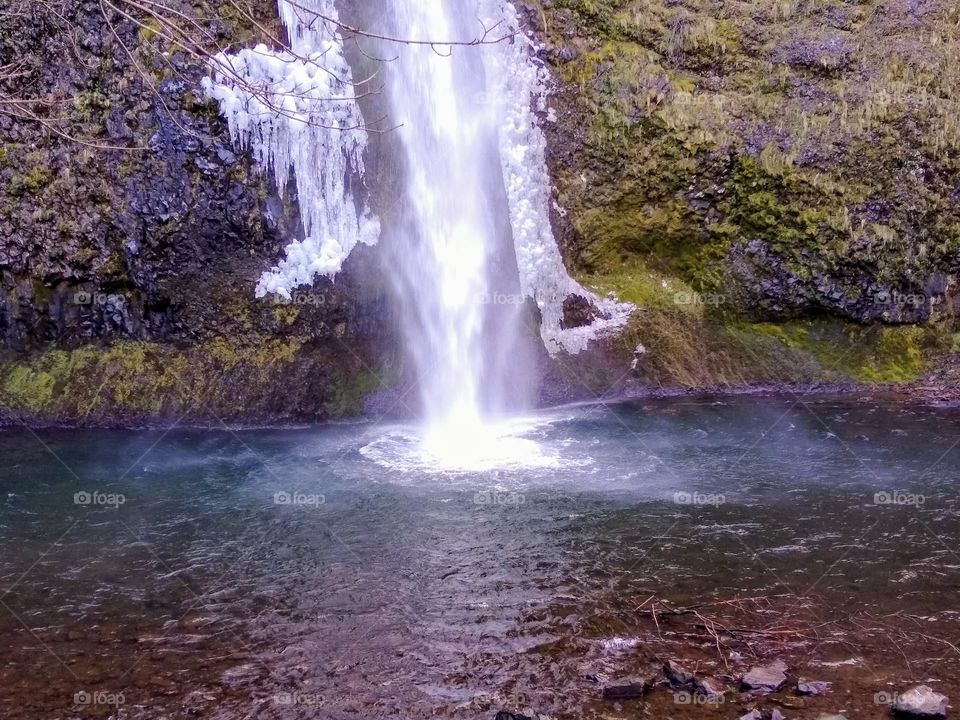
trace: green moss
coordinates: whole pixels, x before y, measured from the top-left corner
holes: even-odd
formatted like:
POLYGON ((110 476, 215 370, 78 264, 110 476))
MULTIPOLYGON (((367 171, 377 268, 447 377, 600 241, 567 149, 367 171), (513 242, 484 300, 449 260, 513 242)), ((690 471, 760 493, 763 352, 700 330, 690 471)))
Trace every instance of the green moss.
POLYGON ((139 37, 142 42, 149 42, 161 29, 160 23, 155 18, 147 17, 142 20, 141 26, 138 32, 139 37))
POLYGON ((41 190, 51 182, 51 175, 48 169, 39 167, 35 167, 22 175, 14 175, 8 183, 7 192, 13 196, 21 196, 25 194, 35 194, 41 190))
POLYGON ((50 373, 25 365, 17 364, 10 369, 3 381, 2 390, 6 403, 15 408, 21 408, 34 412, 42 412, 49 407, 54 396, 56 378, 50 373))
POLYGON ((743 339, 751 335, 773 339, 791 349, 807 354, 816 360, 821 370, 823 379, 879 385, 908 383, 918 379, 924 367, 923 343, 926 337, 925 331, 918 327, 864 327, 843 321, 819 321, 780 323, 758 323, 731 327, 731 331, 743 339))
POLYGON ((335 385, 333 398, 326 405, 327 413, 332 417, 345 417, 361 413, 363 398, 382 387, 382 379, 366 368, 357 372, 342 376, 335 385))
MULTIPOLYGON (((123 341, 105 347, 87 346, 71 350, 54 350, 30 359, 0 363, 0 406, 43 419, 68 417, 80 422, 83 418, 154 419, 170 415, 189 415, 210 408, 218 417, 248 417, 298 405, 300 387, 289 387, 297 379, 289 370, 299 361, 309 367, 315 360, 300 339, 286 340, 275 339, 247 345, 219 337, 212 341, 180 350, 169 345, 123 341)), ((357 379, 353 373, 354 359, 348 364, 331 356, 328 368, 336 379, 324 412, 343 414, 358 407, 360 397, 371 388, 369 377, 357 379)))
POLYGON ((924 368, 923 351, 921 345, 924 335, 923 329, 916 327, 883 328, 873 352, 874 356, 872 360, 868 360, 860 369, 857 379, 874 384, 896 384, 914 381, 919 377, 924 368))
POLYGON ((612 292, 620 299, 633 304, 645 311, 654 310, 676 312, 687 314, 702 315, 705 308, 723 301, 719 296, 700 293, 682 280, 650 269, 641 261, 635 260, 628 264, 620 266, 606 274, 586 274, 579 278, 584 285, 602 296, 612 292))

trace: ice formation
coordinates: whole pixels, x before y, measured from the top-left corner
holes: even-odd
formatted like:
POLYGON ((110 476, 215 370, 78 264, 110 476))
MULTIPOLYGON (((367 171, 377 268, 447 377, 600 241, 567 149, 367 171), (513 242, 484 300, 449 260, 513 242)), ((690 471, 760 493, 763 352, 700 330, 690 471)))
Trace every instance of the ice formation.
POLYGON ((502 122, 499 129, 500 159, 508 201, 522 291, 535 301, 542 315, 541 336, 549 352, 579 353, 594 339, 625 324, 633 309, 631 305, 599 297, 583 287, 568 275, 552 231, 549 213, 551 201, 551 184, 546 162, 546 139, 537 119, 537 112, 547 113, 548 76, 545 69, 535 61, 535 44, 522 29, 513 5, 505 0, 484 0, 484 14, 489 25, 501 21, 514 35, 513 40, 489 47, 484 57, 488 80, 495 88, 492 92, 498 97, 502 122), (565 329, 561 327, 564 300, 571 295, 579 295, 589 300, 599 311, 600 316, 587 326, 565 329))
POLYGON ((357 102, 351 69, 342 54, 342 40, 336 26, 320 17, 338 18, 333 0, 278 0, 280 17, 289 32, 291 52, 274 52, 262 44, 233 54, 220 53, 212 59, 212 77, 204 80, 204 90, 219 103, 235 144, 249 149, 258 163, 272 169, 281 195, 285 192, 290 171, 294 175, 305 238, 288 245, 284 261, 261 277, 255 292, 259 298, 272 292, 288 298, 293 288, 312 283, 318 275, 334 276, 357 243, 375 244, 379 237, 379 223, 362 198, 354 196, 352 178, 362 178, 367 135, 357 102))

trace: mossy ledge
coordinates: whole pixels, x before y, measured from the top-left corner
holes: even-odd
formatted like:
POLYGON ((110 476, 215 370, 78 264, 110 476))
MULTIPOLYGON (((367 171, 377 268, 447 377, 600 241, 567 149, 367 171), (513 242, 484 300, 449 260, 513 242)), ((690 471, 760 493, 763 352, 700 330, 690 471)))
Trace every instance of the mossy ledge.
POLYGON ((0 421, 38 425, 136 426, 171 423, 210 425, 263 422, 274 423, 322 421, 352 416, 360 412, 362 398, 381 384, 376 374, 359 360, 301 340, 272 340, 249 345, 237 344, 223 337, 181 348, 159 343, 120 341, 106 346, 90 345, 68 350, 56 349, 29 357, 0 358, 0 421))
POLYGON ((727 298, 721 294, 698 292, 680 279, 635 264, 610 275, 588 275, 581 278, 585 285, 601 293, 613 292, 638 307, 625 331, 585 357, 569 362, 569 373, 561 367, 560 374, 572 385, 583 385, 593 394, 606 396, 644 391, 717 391, 776 386, 818 385, 839 387, 890 388, 911 384, 951 355, 953 338, 950 322, 892 326, 856 323, 834 317, 756 322, 726 312, 727 298))

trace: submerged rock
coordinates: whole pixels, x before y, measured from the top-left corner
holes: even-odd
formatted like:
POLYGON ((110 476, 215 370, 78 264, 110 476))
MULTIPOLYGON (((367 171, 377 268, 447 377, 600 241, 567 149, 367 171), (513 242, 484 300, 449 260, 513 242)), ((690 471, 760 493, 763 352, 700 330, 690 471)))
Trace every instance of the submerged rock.
POLYGON ((676 661, 670 660, 663 665, 663 671, 672 686, 677 687, 682 687, 690 685, 694 680, 694 675, 681 666, 676 661))
POLYGON ((799 695, 812 696, 817 696, 822 695, 829 691, 832 683, 825 681, 799 681, 797 687, 797 692, 799 695))
POLYGON ((752 690, 763 693, 772 693, 783 687, 787 680, 786 674, 788 666, 782 661, 778 660, 766 665, 753 667, 742 677, 741 682, 744 689, 752 690))
POLYGON ((699 678, 695 680, 695 686, 697 693, 709 699, 715 699, 724 695, 726 689, 720 681, 712 677, 706 677, 704 678, 699 678))
POLYGON ((641 697, 651 690, 654 684, 651 679, 643 678, 632 678, 605 685, 602 687, 602 698, 609 700, 632 699, 641 697))
POLYGON ((900 716, 916 718, 942 718, 946 717, 949 702, 946 696, 936 692, 927 685, 919 685, 898 696, 893 706, 894 712, 900 716))
POLYGON ((513 713, 506 711, 500 711, 495 716, 494 720, 536 720, 529 716, 513 713))

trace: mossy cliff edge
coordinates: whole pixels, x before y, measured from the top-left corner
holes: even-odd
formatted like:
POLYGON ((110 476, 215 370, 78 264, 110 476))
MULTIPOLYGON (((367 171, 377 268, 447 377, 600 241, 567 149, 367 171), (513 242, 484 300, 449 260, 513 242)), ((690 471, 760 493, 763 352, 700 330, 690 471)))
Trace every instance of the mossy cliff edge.
POLYGON ((544 41, 542 56, 556 81, 552 100, 556 121, 546 123, 563 250, 588 286, 634 301, 640 309, 625 337, 613 347, 624 358, 641 344, 632 378, 637 382, 691 387, 772 381, 902 383, 916 379, 927 366, 952 358, 960 256, 960 9, 942 0, 797 1, 533 0, 524 3, 526 24, 544 41))
MULTIPOLYGON (((709 2, 705 0, 521 0, 518 4, 554 78, 552 118, 544 118, 556 195, 555 227, 569 266, 585 285, 635 303, 639 309, 623 335, 548 367, 542 395, 548 402, 645 387, 695 388, 785 382, 903 384, 954 354, 957 275, 960 255, 960 11, 943 0, 709 2)), ((300 232, 295 196, 279 197, 268 176, 234 148, 214 106, 196 92, 203 68, 156 32, 114 17, 115 37, 94 2, 77 2, 67 18, 37 9, 0 28, 0 66, 15 60, 25 70, 8 89, 37 91, 64 113, 56 127, 83 141, 79 144, 29 121, 0 113, 0 420, 76 424, 129 424, 176 418, 240 422, 321 420, 359 412, 364 396, 402 372, 375 253, 352 257, 344 273, 284 306, 252 297, 257 276, 280 258, 284 244, 300 232), (57 30, 65 20, 75 29, 71 35, 57 30)), ((247 44, 262 32, 212 1, 196 6, 223 48, 247 44)), ((259 25, 278 32, 273 1, 253 4, 259 25)))

